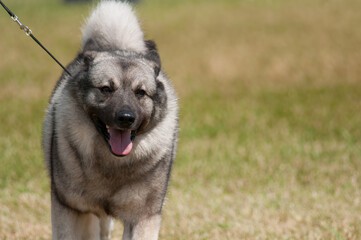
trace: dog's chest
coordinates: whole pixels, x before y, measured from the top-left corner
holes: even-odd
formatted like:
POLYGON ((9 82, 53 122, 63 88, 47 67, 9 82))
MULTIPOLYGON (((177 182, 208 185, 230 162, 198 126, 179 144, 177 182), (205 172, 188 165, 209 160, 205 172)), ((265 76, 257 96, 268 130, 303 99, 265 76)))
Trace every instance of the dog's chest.
POLYGON ((93 171, 88 171, 82 182, 83 190, 77 194, 73 195, 69 202, 74 208, 84 212, 92 212, 99 216, 106 215, 110 215, 114 217, 119 217, 123 219, 134 219, 148 212, 160 211, 162 203, 162 194, 164 186, 157 181, 153 181, 152 174, 146 174, 136 178, 129 176, 129 171, 120 171, 119 169, 118 175, 104 175, 92 170, 93 171))

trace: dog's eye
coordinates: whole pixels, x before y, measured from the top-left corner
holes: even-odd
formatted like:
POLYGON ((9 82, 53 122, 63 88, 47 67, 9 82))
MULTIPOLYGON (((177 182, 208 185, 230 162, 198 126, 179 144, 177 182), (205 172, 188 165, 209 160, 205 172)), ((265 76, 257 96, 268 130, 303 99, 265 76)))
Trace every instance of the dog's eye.
POLYGON ((112 93, 113 91, 110 87, 106 86, 102 86, 104 87, 99 88, 100 91, 105 94, 112 93))
POLYGON ((141 89, 137 89, 135 92, 135 95, 140 98, 145 96, 146 94, 146 92, 145 91, 141 89))

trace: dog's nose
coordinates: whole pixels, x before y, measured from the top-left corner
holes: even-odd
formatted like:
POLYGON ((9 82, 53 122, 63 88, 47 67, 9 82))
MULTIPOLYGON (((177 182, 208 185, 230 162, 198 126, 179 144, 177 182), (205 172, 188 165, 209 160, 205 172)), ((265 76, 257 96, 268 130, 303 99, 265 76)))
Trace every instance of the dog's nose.
POLYGON ((131 126, 135 121, 135 115, 132 111, 128 110, 122 110, 117 113, 117 120, 119 127, 123 127, 126 128, 131 126))

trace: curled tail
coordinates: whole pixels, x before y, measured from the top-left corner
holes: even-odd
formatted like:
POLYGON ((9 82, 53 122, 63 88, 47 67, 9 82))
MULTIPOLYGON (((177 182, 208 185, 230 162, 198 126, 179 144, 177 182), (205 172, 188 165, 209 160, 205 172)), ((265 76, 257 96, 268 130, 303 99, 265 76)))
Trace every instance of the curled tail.
POLYGON ((144 36, 137 18, 132 8, 128 3, 112 0, 107 1, 103 0, 99 4, 95 9, 87 20, 83 29, 83 34, 82 47, 83 51, 86 50, 129 50, 141 53, 146 52, 146 46, 144 40, 144 36))

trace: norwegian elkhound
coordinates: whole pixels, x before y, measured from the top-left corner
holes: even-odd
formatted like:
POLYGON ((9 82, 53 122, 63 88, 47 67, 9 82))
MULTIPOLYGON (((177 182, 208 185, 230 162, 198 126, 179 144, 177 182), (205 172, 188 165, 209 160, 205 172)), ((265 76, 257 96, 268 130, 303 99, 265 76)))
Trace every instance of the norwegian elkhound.
POLYGON ((110 239, 111 231, 113 227, 112 219, 120 219, 124 225, 123 239, 158 239, 161 220, 161 214, 173 161, 175 156, 178 126, 178 111, 176 95, 169 81, 161 68, 159 56, 154 42, 145 40, 135 15, 130 5, 121 1, 101 1, 87 21, 83 30, 83 39, 80 53, 67 68, 71 75, 64 73, 54 89, 46 115, 43 132, 43 144, 45 157, 51 180, 51 210, 53 239, 110 239))

